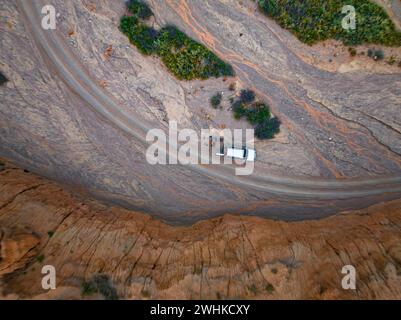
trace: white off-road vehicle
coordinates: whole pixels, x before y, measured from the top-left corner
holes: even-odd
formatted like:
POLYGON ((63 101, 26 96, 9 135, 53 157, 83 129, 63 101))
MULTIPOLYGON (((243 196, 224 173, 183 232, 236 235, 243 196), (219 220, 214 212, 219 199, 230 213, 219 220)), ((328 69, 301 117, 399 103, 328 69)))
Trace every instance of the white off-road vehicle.
POLYGON ((236 148, 227 148, 227 156, 230 157, 238 159, 240 159, 252 162, 255 161, 256 157, 256 151, 253 149, 244 148, 240 149, 236 148))

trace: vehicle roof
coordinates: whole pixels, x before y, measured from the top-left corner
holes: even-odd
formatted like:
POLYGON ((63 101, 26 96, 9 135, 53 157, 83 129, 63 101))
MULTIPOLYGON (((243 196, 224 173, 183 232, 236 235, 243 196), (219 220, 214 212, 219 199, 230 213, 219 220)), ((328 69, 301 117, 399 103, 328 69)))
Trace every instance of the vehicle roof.
POLYGON ((256 157, 256 151, 252 149, 248 149, 247 152, 247 161, 255 161, 256 157))
POLYGON ((229 148, 227 148, 227 156, 232 157, 240 158, 244 158, 245 156, 245 150, 241 149, 229 148))

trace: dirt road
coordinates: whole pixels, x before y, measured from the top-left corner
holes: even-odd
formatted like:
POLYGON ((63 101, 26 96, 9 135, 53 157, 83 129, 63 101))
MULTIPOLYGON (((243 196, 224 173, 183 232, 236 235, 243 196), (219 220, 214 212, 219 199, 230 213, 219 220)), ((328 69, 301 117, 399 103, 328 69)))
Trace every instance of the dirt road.
MULTIPOLYGON (((296 134, 298 141, 304 143, 306 149, 315 154, 324 173, 322 178, 295 177, 270 175, 262 168, 256 168, 256 174, 249 177, 235 177, 233 166, 152 167, 144 163, 143 154, 145 148, 144 137, 151 124, 136 115, 124 111, 120 104, 93 80, 65 43, 59 33, 43 31, 40 26, 41 1, 18 1, 18 5, 25 13, 25 25, 34 38, 49 68, 54 71, 66 86, 73 91, 82 106, 93 110, 107 120, 116 138, 121 135, 116 129, 124 131, 124 138, 130 146, 115 153, 113 161, 122 169, 119 176, 104 173, 104 178, 114 181, 105 190, 101 180, 97 180, 96 176, 77 168, 73 176, 55 177, 66 182, 80 185, 99 197, 146 210, 162 212, 166 220, 185 222, 203 218, 203 211, 213 215, 228 210, 239 213, 254 214, 287 219, 300 219, 325 216, 336 212, 341 208, 352 208, 399 196, 401 189, 399 145, 392 143, 400 137, 397 126, 364 112, 355 109, 354 103, 376 85, 386 88, 388 101, 395 101, 386 107, 393 113, 400 97, 399 79, 397 75, 383 76, 337 75, 317 70, 304 63, 285 46, 286 42, 278 36, 276 26, 270 26, 263 20, 255 20, 258 27, 268 27, 269 37, 275 41, 269 49, 271 56, 286 57, 284 63, 276 65, 267 60, 258 65, 248 59, 250 55, 245 40, 238 53, 230 48, 234 43, 218 39, 217 35, 224 35, 214 22, 211 12, 218 13, 224 11, 225 16, 233 20, 243 13, 237 8, 230 9, 222 2, 210 1, 205 6, 196 1, 178 2, 167 1, 153 6, 163 12, 166 20, 173 19, 183 28, 199 38, 234 65, 240 81, 253 88, 270 100, 275 114, 279 115, 285 125, 296 134), (375 173, 350 179, 333 179, 337 176, 343 176, 341 161, 345 163, 344 156, 353 153, 355 157, 346 161, 360 165, 375 173), (325 150, 330 135, 341 146, 343 154, 336 155, 344 160, 329 159, 326 154, 333 154, 332 150, 325 150), (332 103, 338 99, 337 91, 343 91, 348 99, 345 107, 339 109, 332 103), (196 19, 194 12, 198 15, 210 18, 207 26, 213 31, 208 31, 196 19), (136 184, 128 190, 126 184, 127 166, 132 166, 135 178, 131 175, 128 180, 131 185, 136 184), (141 162, 119 155, 131 150, 141 162), (317 83, 324 88, 319 92, 310 86, 317 83), (163 187, 170 183, 173 187, 168 190, 163 187), (321 100, 329 99, 326 106, 321 100), (358 114, 358 121, 353 119, 358 114)), ((104 152, 109 137, 103 136, 97 142, 98 152, 104 152)), ((54 177, 54 171, 47 171, 38 165, 32 169, 54 177)), ((14 156, 14 160, 27 164, 26 157, 14 156)), ((394 113, 391 120, 398 121, 394 113)), ((253 59, 261 58, 254 54, 253 59)), ((91 118, 96 122, 100 119, 91 118)), ((96 134, 95 127, 92 134, 96 134)))

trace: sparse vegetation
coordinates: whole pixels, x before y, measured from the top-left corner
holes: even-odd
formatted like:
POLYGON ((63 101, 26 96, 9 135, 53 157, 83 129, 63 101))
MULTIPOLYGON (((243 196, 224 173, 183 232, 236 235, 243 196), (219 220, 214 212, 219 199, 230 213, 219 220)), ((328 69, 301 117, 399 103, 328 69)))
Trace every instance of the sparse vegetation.
POLYGON ((348 50, 350 54, 350 56, 354 57, 355 56, 357 55, 357 50, 355 48, 349 47, 348 50))
POLYGON ((84 298, 84 296, 90 296, 94 294, 99 293, 107 300, 118 300, 118 296, 116 290, 112 285, 111 281, 107 275, 102 274, 98 274, 93 276, 91 280, 83 282, 81 286, 81 294, 84 298))
POLYGON ((282 0, 258 0, 260 10, 268 16, 274 19, 283 27, 291 31, 302 41, 310 45, 329 39, 334 39, 342 41, 345 45, 378 44, 389 46, 401 46, 401 32, 397 31, 394 24, 389 17, 383 8, 373 2, 364 0, 306 0, 302 1, 282 0), (356 11, 356 20, 357 28, 354 30, 347 30, 343 29, 341 24, 342 20, 345 16, 342 12, 343 5, 351 5, 355 7, 356 11))
POLYGON ((393 56, 391 56, 385 61, 390 65, 394 65, 396 62, 396 57, 392 55, 393 56))
POLYGON ((257 291, 257 287, 253 284, 252 285, 248 287, 249 291, 254 295, 256 295, 257 291))
POLYGON ((182 80, 205 79, 212 77, 229 76, 233 76, 234 72, 231 66, 222 60, 204 46, 189 37, 174 26, 169 26, 163 27, 160 31, 146 25, 145 21, 153 15, 149 7, 145 4, 137 0, 131 1, 128 7, 131 15, 122 17, 120 23, 120 29, 138 49, 143 55, 150 55, 154 54, 160 56, 166 66, 177 78, 182 80))
POLYGON ((274 286, 270 283, 268 283, 265 288, 266 291, 270 294, 272 294, 274 291, 274 286))
POLYGON ((49 238, 53 237, 54 233, 53 231, 48 231, 47 233, 49 238))
POLYGON ((240 94, 240 99, 232 103, 232 107, 234 114, 234 118, 238 120, 244 117, 252 124, 255 126, 255 136, 261 139, 270 139, 274 138, 275 134, 279 133, 280 129, 280 123, 279 119, 275 117, 271 119, 271 115, 269 107, 266 103, 258 101, 255 102, 256 98, 256 94, 251 90, 242 90, 240 94))
POLYGON ((210 100, 210 104, 211 104, 213 108, 217 108, 221 106, 222 98, 222 94, 220 93, 216 93, 210 100))
POLYGON ((40 255, 36 257, 36 260, 40 263, 42 263, 44 261, 45 257, 44 255, 40 255))

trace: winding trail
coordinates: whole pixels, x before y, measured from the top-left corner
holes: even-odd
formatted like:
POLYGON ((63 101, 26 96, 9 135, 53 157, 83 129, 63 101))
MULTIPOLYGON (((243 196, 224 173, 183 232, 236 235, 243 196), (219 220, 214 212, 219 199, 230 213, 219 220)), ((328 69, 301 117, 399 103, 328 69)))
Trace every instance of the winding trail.
MULTIPOLYGON (((234 166, 220 165, 218 166, 191 166, 190 169, 207 176, 223 180, 229 184, 244 189, 257 190, 272 194, 279 195, 289 199, 306 200, 331 200, 362 198, 381 196, 385 194, 401 195, 401 176, 346 179, 336 179, 285 177, 268 175, 235 176, 234 166)), ((137 141, 146 146, 146 133, 150 128, 143 119, 139 119, 121 110, 117 102, 111 97, 83 71, 80 64, 56 33, 43 30, 40 22, 41 18, 40 11, 43 4, 39 1, 31 1, 17 0, 17 4, 26 17, 26 23, 38 46, 57 71, 61 79, 91 107, 109 121, 127 133, 133 136, 137 141)), ((297 101, 318 121, 325 123, 331 119, 322 116, 306 102, 300 99, 278 80, 267 78, 266 74, 255 65, 233 52, 224 55, 228 61, 237 65, 247 65, 260 74, 268 81, 275 82, 288 96, 297 101)), ((200 39, 219 54, 219 47, 215 39, 208 34, 200 25, 196 25, 200 39)), ((189 24, 193 21, 188 7, 183 5, 185 12, 182 16, 187 19, 189 24)), ((328 160, 322 156, 322 160, 332 172, 334 176, 339 176, 328 160)), ((287 120, 286 124, 290 129, 299 130, 287 120)), ((238 67, 244 77, 248 76, 244 68, 238 67)), ((352 145, 352 137, 348 137, 352 145)), ((355 202, 360 204, 360 199, 355 202)))

